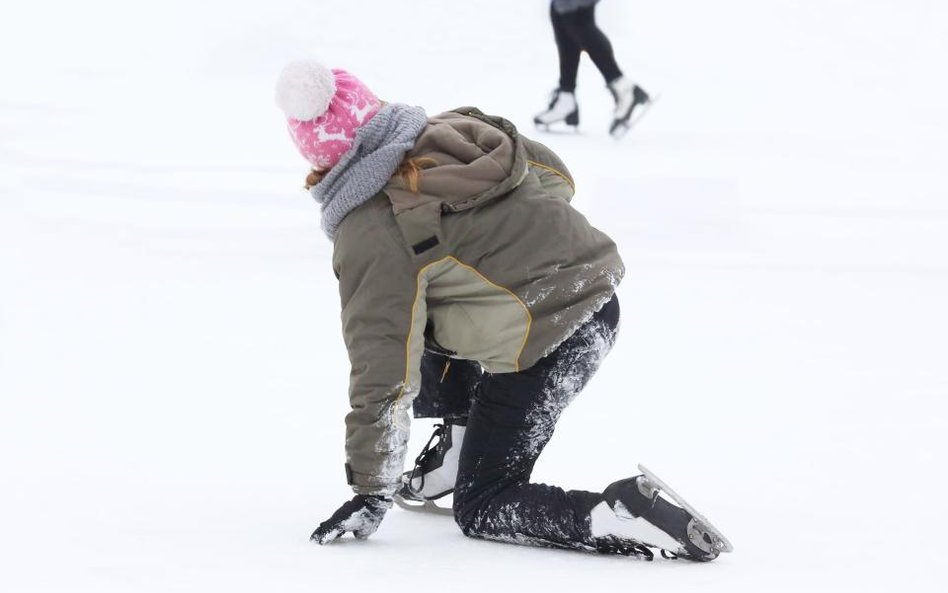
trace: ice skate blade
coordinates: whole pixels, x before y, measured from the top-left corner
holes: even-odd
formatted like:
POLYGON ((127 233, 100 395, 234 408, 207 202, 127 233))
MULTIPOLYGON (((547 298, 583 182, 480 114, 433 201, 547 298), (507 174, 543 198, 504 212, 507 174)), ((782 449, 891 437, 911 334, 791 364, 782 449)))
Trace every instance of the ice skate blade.
POLYGON ((415 512, 432 514, 449 516, 453 516, 453 509, 438 506, 434 501, 430 500, 416 501, 406 499, 398 495, 393 498, 396 505, 405 510, 415 512))
POLYGON ((579 130, 578 125, 572 125, 559 122, 552 124, 535 123, 535 127, 541 132, 551 134, 560 134, 564 135, 569 134, 579 134, 579 130))
POLYGON ((639 463, 638 468, 652 484, 690 514, 696 522, 700 523, 703 528, 714 536, 718 541, 714 543, 714 547, 723 553, 729 553, 733 552, 733 546, 729 540, 706 518, 672 489, 660 478, 643 465, 639 463))

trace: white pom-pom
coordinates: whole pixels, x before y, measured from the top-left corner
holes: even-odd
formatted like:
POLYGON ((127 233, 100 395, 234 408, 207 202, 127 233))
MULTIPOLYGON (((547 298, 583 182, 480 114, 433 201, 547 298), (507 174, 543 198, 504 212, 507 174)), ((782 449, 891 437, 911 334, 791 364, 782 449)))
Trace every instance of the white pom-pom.
POLYGON ((277 82, 275 95, 277 104, 287 117, 303 121, 315 119, 325 113, 336 91, 335 77, 329 68, 313 60, 300 60, 291 62, 284 67, 277 82))

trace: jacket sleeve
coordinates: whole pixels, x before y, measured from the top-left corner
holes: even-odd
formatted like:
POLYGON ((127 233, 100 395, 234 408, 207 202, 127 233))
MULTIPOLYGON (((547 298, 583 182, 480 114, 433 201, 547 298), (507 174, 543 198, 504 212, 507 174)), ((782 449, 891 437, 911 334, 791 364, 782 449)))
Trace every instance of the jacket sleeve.
POLYGON ((423 351, 426 310, 423 287, 419 287, 405 246, 396 244, 378 211, 367 217, 365 210, 375 208, 371 203, 351 212, 340 229, 335 242, 333 266, 338 277, 342 309, 342 329, 351 365, 349 395, 351 410, 346 417, 346 467, 348 480, 357 494, 393 494, 399 485, 408 441, 411 405, 420 385, 420 362, 423 351))
POLYGON ((537 175, 543 188, 552 195, 563 198, 569 203, 575 192, 575 184, 573 178, 562 159, 553 151, 541 143, 530 139, 520 134, 521 140, 527 155, 528 165, 537 175))

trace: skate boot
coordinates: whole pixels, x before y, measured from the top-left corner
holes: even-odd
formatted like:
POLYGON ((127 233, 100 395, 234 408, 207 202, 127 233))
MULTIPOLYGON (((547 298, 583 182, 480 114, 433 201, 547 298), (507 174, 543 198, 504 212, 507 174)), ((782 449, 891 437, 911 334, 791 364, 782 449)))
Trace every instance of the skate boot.
POLYGON ((622 136, 638 121, 648 108, 652 101, 651 97, 640 87, 629 80, 625 76, 621 76, 607 85, 615 101, 615 108, 613 121, 610 127, 610 134, 617 138, 622 136))
POLYGON ((563 122, 567 125, 575 128, 579 123, 579 116, 578 105, 573 92, 557 89, 552 92, 548 109, 538 114, 534 118, 534 122, 540 129, 549 130, 551 125, 563 122))
POLYGON ((450 508, 440 507, 433 502, 453 492, 457 476, 460 448, 466 428, 462 420, 445 419, 443 424, 436 424, 434 433, 416 459, 412 470, 403 474, 401 488, 394 498, 400 507, 412 510, 421 510, 449 514, 453 512, 450 508))
POLYGON ((602 494, 604 500, 591 510, 590 532, 595 539, 601 552, 625 553, 625 547, 636 555, 641 555, 651 560, 651 555, 642 551, 641 546, 659 548, 666 559, 678 557, 701 562, 713 560, 723 551, 730 551, 730 544, 700 515, 695 516, 690 512, 660 496, 661 489, 646 475, 638 476, 611 483, 602 494))

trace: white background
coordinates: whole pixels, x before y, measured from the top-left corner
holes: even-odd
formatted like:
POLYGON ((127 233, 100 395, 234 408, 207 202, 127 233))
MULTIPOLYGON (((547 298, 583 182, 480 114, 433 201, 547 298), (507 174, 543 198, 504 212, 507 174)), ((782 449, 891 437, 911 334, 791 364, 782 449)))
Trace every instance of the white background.
MULTIPOLYGON (((0 591, 145 591, 492 590, 791 591, 942 590, 934 568, 943 561, 948 341, 948 88, 948 7, 938 0, 660 0, 605 0, 597 11, 625 72, 662 98, 622 143, 607 137, 611 98, 588 58, 580 72, 581 134, 538 135, 530 124, 558 77, 545 0, 163 2, 15 2, 4 8, 0 40, 0 591), (351 70, 387 100, 419 104, 432 113, 470 103, 506 116, 564 156, 579 184, 574 204, 617 241, 629 272, 619 291, 624 314, 620 341, 597 377, 568 410, 535 471, 537 481, 595 490, 647 463, 717 523, 735 543, 736 552, 709 565, 596 556, 468 540, 445 518, 392 511, 373 539, 318 548, 306 541, 313 527, 350 496, 342 470, 347 368, 328 242, 319 230, 316 206, 300 186, 307 167, 292 147, 272 98, 275 75, 287 60, 308 55, 351 70)), ((415 424, 412 456, 431 431, 428 422, 415 424)))

